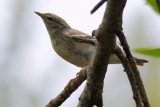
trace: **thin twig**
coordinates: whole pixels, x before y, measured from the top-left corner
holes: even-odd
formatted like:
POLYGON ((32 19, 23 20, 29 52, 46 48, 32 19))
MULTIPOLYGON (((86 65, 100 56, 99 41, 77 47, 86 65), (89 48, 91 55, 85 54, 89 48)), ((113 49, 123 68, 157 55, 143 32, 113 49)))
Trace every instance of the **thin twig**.
POLYGON ((87 76, 86 77, 86 72, 85 68, 83 68, 76 78, 70 80, 70 81, 61 93, 55 98, 50 101, 46 106, 47 107, 59 107, 72 93, 86 80, 87 76))
POLYGON ((143 107, 143 104, 141 103, 142 101, 141 96, 139 90, 137 86, 137 82, 131 67, 128 62, 128 61, 125 56, 122 50, 120 49, 122 48, 116 47, 115 53, 119 59, 120 59, 125 70, 127 75, 130 82, 131 87, 133 92, 133 97, 135 101, 137 107, 143 107))
POLYGON ((98 8, 100 7, 108 0, 102 0, 97 4, 96 4, 94 8, 91 10, 91 14, 93 14, 96 10, 100 9, 98 8))
POLYGON ((125 52, 126 56, 133 71, 135 77, 137 81, 138 88, 139 88, 143 104, 144 104, 144 107, 150 107, 150 105, 147 97, 146 90, 145 92, 144 86, 142 80, 140 76, 140 74, 137 67, 134 59, 130 51, 129 46, 125 37, 124 32, 123 34, 122 30, 118 30, 116 34, 117 34, 118 37, 125 52))

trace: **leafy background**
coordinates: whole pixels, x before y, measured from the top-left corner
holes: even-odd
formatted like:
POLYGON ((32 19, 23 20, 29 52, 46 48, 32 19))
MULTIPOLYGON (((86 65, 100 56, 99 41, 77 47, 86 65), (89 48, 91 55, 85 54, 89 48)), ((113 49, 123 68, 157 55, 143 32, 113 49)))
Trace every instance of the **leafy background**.
MULTIPOLYGON (((150 56, 156 57, 160 57, 160 48, 138 48, 134 50, 136 51, 135 52, 150 56)), ((147 2, 152 8, 156 13, 157 11, 157 14, 160 14, 160 0, 147 0, 147 2)))
MULTIPOLYGON (((81 0, 77 1, 73 0, 52 0, 46 1, 24 0, 7 0, 1 1, 0 8, 1 13, 0 22, 0 70, 0 107, 44 107, 49 100, 57 95, 64 87, 70 79, 75 77, 76 73, 81 69, 70 64, 59 57, 52 49, 47 31, 41 19, 33 11, 46 12, 52 12, 64 18, 72 27, 80 30, 91 35, 92 30, 97 28, 99 25, 103 16, 105 6, 101 7, 94 15, 90 15, 90 11, 97 2, 97 0, 81 0)), ((142 53, 146 54, 143 49, 153 50, 160 47, 160 30, 159 32, 160 24, 159 13, 155 11, 145 0, 128 0, 124 13, 123 19, 123 25, 125 33, 131 48, 142 53)), ((103 96, 104 98, 104 107, 135 107, 130 86, 126 75, 121 65, 110 65, 107 72, 103 96)), ((144 66, 139 68, 152 107, 158 107, 160 104, 159 100, 160 98, 160 84, 159 86, 160 78, 160 69, 159 65, 160 61, 160 57, 150 57, 152 56, 137 54, 133 50, 134 56, 149 60, 149 63, 144 66)), ((83 85, 60 107, 74 107, 77 105, 79 96, 83 89, 84 85, 83 85)))

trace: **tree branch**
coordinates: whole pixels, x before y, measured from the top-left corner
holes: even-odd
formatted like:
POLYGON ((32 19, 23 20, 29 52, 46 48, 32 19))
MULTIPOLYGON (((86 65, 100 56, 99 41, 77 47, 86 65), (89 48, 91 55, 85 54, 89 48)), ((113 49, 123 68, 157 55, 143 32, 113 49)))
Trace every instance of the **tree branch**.
POLYGON ((100 7, 108 0, 102 0, 97 4, 96 5, 91 11, 91 15, 92 14, 97 10, 100 8, 98 7, 100 7))
POLYGON ((143 107, 143 104, 141 103, 142 101, 140 94, 140 93, 137 86, 137 82, 132 69, 128 62, 128 58, 127 60, 122 50, 118 47, 116 47, 115 53, 121 61, 124 68, 124 71, 126 71, 126 73, 130 82, 133 93, 133 97, 136 103, 137 107, 143 107))
POLYGON ((82 69, 76 78, 71 79, 70 81, 61 93, 55 98, 50 101, 46 106, 47 107, 59 107, 72 93, 85 81, 87 77, 86 74, 86 68, 82 68, 82 69))
POLYGON ((90 69, 88 70, 87 71, 87 82, 84 90, 80 97, 80 101, 79 102, 78 107, 91 107, 94 105, 96 105, 98 107, 102 107, 103 105, 102 96, 104 79, 108 64, 111 53, 113 53, 115 48, 116 42, 115 31, 117 23, 122 23, 120 19, 122 19, 122 15, 124 7, 126 3, 126 0, 108 0, 108 2, 106 6, 105 14, 104 15, 103 20, 95 36, 97 36, 96 37, 98 41, 97 50, 95 56, 92 60, 90 65, 90 69))
POLYGON ((123 30, 117 30, 117 35, 125 52, 126 56, 131 67, 133 71, 134 75, 134 77, 135 77, 137 82, 136 82, 138 86, 139 91, 140 91, 142 102, 144 105, 144 107, 150 107, 149 100, 148 102, 147 94, 146 94, 142 80, 140 76, 140 74, 137 67, 134 59, 130 51, 129 46, 127 42, 123 32, 121 31, 123 30))

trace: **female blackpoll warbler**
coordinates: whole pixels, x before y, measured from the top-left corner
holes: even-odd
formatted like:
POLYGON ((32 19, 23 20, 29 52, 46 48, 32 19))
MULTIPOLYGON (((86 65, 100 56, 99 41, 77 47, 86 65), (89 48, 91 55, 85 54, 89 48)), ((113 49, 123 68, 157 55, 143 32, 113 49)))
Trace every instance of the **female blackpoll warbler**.
MULTIPOLYGON (((60 56, 65 60, 79 67, 84 67, 88 65, 90 61, 96 50, 96 46, 97 42, 96 38, 95 38, 77 30, 73 29, 67 24, 65 20, 64 20, 60 17, 54 14, 49 13, 45 13, 43 14, 38 12, 34 12, 38 15, 43 19, 43 23, 44 22, 49 34, 51 40, 52 46, 56 53, 60 56)), ((110 57, 109 63, 112 64, 120 64, 121 62, 117 56, 113 53, 110 57)), ((135 58, 137 65, 143 65, 143 64, 148 62, 147 60, 135 58)))

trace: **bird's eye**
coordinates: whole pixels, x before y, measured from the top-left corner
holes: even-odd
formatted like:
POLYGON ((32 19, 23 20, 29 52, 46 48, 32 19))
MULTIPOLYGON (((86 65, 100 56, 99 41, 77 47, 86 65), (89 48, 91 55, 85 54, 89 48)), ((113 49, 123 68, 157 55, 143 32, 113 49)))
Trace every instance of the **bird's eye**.
POLYGON ((47 18, 50 22, 52 19, 52 17, 47 17, 47 18))

